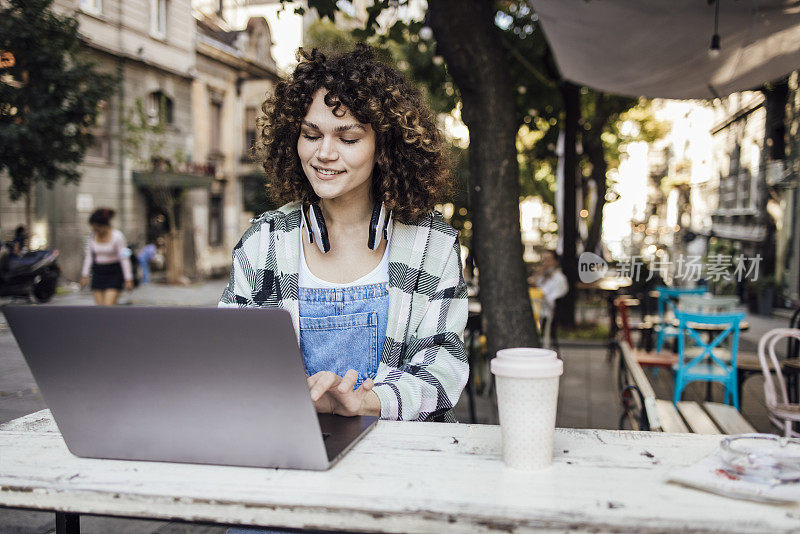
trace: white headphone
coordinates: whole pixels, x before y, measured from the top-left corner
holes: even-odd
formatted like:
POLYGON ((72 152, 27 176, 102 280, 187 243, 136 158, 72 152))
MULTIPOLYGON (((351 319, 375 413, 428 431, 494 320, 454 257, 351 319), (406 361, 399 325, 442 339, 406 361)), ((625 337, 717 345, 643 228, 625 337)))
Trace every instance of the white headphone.
MULTIPOLYGON (((302 225, 305 227, 309 243, 316 243, 321 253, 327 253, 330 249, 330 243, 326 226, 321 210, 317 204, 313 203, 308 205, 308 216, 306 216, 306 206, 301 207, 302 225)), ((392 228, 392 221, 391 212, 387 213, 383 202, 377 202, 374 207, 370 222, 368 241, 367 246, 373 251, 378 249, 383 238, 388 241, 392 228)))

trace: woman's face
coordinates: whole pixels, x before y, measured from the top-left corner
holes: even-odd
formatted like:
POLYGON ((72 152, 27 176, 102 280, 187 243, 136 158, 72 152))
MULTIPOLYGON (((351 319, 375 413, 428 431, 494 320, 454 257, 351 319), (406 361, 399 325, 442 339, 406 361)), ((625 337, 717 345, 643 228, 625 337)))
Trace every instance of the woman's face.
POLYGON ((315 95, 301 126, 301 132, 296 146, 303 170, 315 192, 322 199, 360 199, 363 195, 369 197, 371 190, 371 177, 376 160, 375 133, 370 125, 359 123, 345 107, 339 107, 347 112, 340 118, 333 114, 332 109, 324 103, 325 89, 320 89, 315 95))

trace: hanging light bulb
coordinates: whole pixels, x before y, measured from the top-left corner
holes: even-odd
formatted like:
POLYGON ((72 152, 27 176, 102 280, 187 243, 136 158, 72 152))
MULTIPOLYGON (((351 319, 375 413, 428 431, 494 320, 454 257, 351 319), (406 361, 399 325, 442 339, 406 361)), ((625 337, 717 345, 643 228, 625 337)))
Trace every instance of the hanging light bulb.
POLYGON ((709 57, 713 59, 720 55, 720 37, 718 29, 719 9, 719 0, 715 0, 715 14, 714 33, 712 36, 711 43, 708 52, 709 57))
POLYGON ((720 36, 717 34, 713 34, 711 42, 708 52, 709 58, 717 58, 720 54, 720 36))

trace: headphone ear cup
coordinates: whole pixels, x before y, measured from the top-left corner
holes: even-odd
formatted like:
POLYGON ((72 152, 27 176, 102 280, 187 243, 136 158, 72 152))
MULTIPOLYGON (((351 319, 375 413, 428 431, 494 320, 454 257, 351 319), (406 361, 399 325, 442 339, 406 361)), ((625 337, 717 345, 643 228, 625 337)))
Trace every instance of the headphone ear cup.
POLYGON ((392 232, 393 224, 392 215, 391 211, 388 215, 386 224, 383 231, 384 238, 388 242, 390 238, 392 232))
POLYGON ((381 235, 383 233, 383 229, 386 213, 382 202, 380 203, 376 203, 371 217, 369 230, 368 243, 368 249, 375 250, 379 247, 381 235))
MULTIPOLYGON (((301 215, 302 224, 301 225, 301 233, 303 227, 307 235, 308 241, 310 243, 314 243, 314 234, 310 225, 308 219, 306 215, 306 206, 302 206, 300 211, 301 215)), ((310 206, 307 208, 310 210, 310 206)))
POLYGON ((322 253, 327 253, 330 249, 330 244, 327 229, 320 209, 316 204, 311 204, 309 211, 309 225, 313 233, 317 237, 316 244, 322 253))

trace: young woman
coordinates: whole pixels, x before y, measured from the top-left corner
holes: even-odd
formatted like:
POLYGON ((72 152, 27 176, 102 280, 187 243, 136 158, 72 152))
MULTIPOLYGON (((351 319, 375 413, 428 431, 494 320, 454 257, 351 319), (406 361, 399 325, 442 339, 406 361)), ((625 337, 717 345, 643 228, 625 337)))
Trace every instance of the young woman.
POLYGON ((328 58, 318 51, 300 51, 295 72, 276 86, 274 95, 263 104, 258 147, 271 195, 287 205, 256 217, 235 248, 230 281, 221 298, 220 307, 280 307, 290 311, 303 355, 311 394, 318 411, 346 415, 379 415, 383 419, 454 421, 453 409, 469 375, 462 335, 467 317, 467 291, 461 272, 458 235, 433 208, 448 190, 446 148, 433 116, 414 87, 400 73, 376 60, 370 48, 360 45, 350 52, 328 58))
POLYGON ((96 304, 102 306, 116 305, 122 289, 133 290, 133 276, 125 238, 121 231, 111 227, 111 220, 115 214, 114 210, 101 208, 94 211, 88 220, 93 231, 87 242, 85 257, 82 270, 81 287, 88 285, 91 277, 91 287, 96 304))

